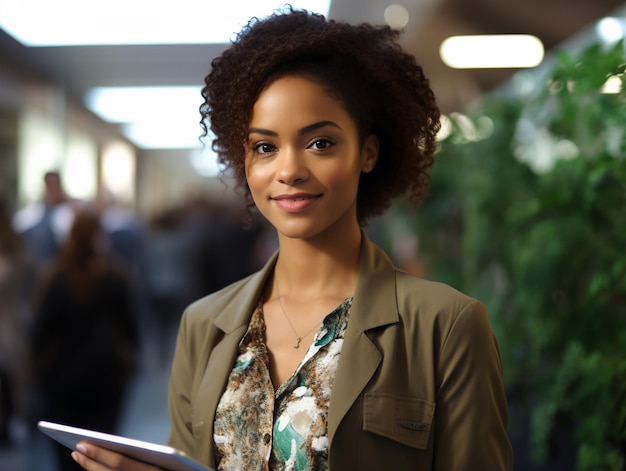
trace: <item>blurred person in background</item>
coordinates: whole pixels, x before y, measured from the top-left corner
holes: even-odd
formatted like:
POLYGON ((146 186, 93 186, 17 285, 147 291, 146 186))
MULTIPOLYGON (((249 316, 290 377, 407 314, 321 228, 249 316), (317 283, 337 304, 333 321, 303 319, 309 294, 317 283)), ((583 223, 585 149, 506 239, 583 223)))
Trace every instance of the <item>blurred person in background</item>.
MULTIPOLYGON (((68 237, 55 261, 44 274, 37 288, 34 306, 34 322, 32 344, 36 385, 41 398, 41 417, 48 420, 110 432, 115 431, 129 382, 136 368, 138 335, 134 287, 126 265, 111 253, 102 228, 99 213, 92 208, 84 207, 76 212, 68 237)), ((57 445, 60 470, 79 469, 62 446, 57 445)))
POLYGON ((216 291, 260 269, 271 255, 276 247, 263 251, 261 246, 266 225, 264 220, 257 215, 246 219, 246 227, 242 227, 242 220, 246 217, 245 208, 239 201, 226 200, 214 203, 197 199, 188 204, 187 231, 190 235, 191 269, 194 286, 192 300, 216 291))
POLYGON ((38 267, 42 267, 53 260, 58 252, 71 224, 74 213, 72 208, 79 202, 68 197, 62 183, 61 174, 57 171, 48 171, 43 175, 44 187, 44 193, 42 199, 28 206, 17 212, 14 218, 14 225, 24 241, 26 246, 38 267))
POLYGON ((207 197, 197 195, 188 199, 184 204, 166 209, 156 214, 149 222, 145 246, 144 274, 149 313, 145 327, 150 341, 150 352, 157 348, 156 354, 148 354, 150 365, 157 361, 160 368, 169 367, 181 314, 187 305, 198 298, 216 291, 239 279, 256 271, 265 263, 273 251, 257 255, 259 242, 263 227, 259 218, 251 219, 247 228, 242 227, 243 205, 228 201, 214 201, 207 197))
POLYGON ((184 209, 176 207, 163 210, 154 216, 149 222, 145 246, 146 255, 144 265, 145 290, 148 306, 148 311, 142 328, 146 333, 149 367, 155 366, 159 368, 170 367, 177 329, 181 314, 186 304, 192 300, 191 296, 193 286, 190 260, 192 256, 189 236, 185 230, 186 216, 184 209))
POLYGON ((134 271, 135 269, 139 275, 144 259, 144 253, 145 233, 144 224, 131 208, 124 204, 107 188, 102 188, 99 192, 96 198, 95 203, 100 213, 102 226, 110 242, 112 251, 124 259, 134 271))
POLYGON ((27 337, 30 316, 27 307, 27 291, 32 275, 32 265, 20 238, 13 228, 11 213, 5 200, 0 196, 0 446, 11 445, 10 425, 13 418, 26 413, 26 388, 28 371, 26 367, 27 337))

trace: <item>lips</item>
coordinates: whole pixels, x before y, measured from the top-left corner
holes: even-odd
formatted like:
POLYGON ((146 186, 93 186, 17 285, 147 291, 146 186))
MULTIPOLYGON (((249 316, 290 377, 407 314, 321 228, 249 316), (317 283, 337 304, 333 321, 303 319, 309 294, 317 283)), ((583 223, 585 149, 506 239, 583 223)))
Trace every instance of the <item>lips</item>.
POLYGON ((271 198, 279 208, 287 212, 293 213, 302 211, 306 209, 316 202, 322 195, 316 194, 295 194, 291 195, 283 194, 271 198))

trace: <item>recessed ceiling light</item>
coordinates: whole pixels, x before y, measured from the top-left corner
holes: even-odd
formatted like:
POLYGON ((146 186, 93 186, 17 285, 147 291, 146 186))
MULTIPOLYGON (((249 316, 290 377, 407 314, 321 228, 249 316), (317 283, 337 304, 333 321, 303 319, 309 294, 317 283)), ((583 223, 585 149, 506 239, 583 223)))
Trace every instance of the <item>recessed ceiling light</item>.
POLYGON ((166 148, 195 148, 200 146, 199 137, 201 133, 199 107, 202 102, 200 87, 190 86, 182 87, 100 87, 89 90, 84 100, 85 106, 105 121, 121 124, 121 132, 138 147, 143 149, 166 148))
MULTIPOLYGON (((0 7, 0 27, 26 46, 65 46, 108 45, 227 43, 253 16, 266 17, 285 3, 278 0, 231 0, 220 2, 213 0, 184 0, 156 2, 148 0, 110 0, 98 3, 81 0, 2 0, 0 7)), ((309 10, 327 15, 330 7, 330 0, 293 0, 293 8, 309 10)))
POLYGON ((440 48, 440 55, 444 63, 450 67, 459 69, 480 68, 526 68, 539 66, 544 57, 544 48, 542 43, 536 36, 519 34, 506 34, 504 35, 496 35, 452 36, 443 41, 440 48))
POLYGON ((395 29, 401 29, 407 26, 409 22, 410 16, 408 10, 402 5, 396 4, 392 4, 385 9, 384 13, 384 17, 386 24, 395 29))

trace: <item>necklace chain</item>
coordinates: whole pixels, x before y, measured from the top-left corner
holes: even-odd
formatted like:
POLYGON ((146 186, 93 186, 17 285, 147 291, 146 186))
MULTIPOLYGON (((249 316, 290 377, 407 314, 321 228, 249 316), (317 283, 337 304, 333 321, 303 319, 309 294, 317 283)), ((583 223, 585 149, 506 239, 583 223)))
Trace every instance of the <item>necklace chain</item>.
POLYGON ((301 341, 317 328, 319 326, 319 322, 317 323, 303 335, 299 335, 297 331, 291 321, 282 303, 280 291, 277 279, 275 277, 275 282, 276 286, 278 301, 280 307, 283 314, 290 326, 296 336, 296 344, 292 347, 299 350, 301 341))

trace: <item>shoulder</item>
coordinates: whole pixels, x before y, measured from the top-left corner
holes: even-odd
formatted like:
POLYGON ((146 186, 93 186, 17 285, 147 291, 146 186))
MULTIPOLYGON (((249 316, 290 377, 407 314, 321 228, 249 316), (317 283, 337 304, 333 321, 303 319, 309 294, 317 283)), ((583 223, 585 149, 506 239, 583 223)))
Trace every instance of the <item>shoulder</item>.
POLYGON ((455 313, 459 313, 468 307, 479 302, 479 301, 444 283, 422 279, 396 269, 396 285, 397 297, 399 305, 412 306, 426 312, 448 313, 452 315, 455 313))
POLYGON ((400 271, 396 271, 396 298, 399 316, 407 326, 412 326, 419 331, 434 333, 444 338, 455 329, 462 329, 468 332, 478 330, 490 332, 489 319, 486 306, 480 301, 444 283, 421 279, 400 271))
POLYGON ((431 330, 435 328, 448 328, 460 317, 468 313, 482 312, 486 309, 479 301, 444 283, 426 280, 407 273, 397 268, 382 249, 367 240, 362 256, 359 285, 357 286, 358 310, 361 324, 366 328, 377 325, 382 325, 400 320, 405 328, 410 329, 431 330))
POLYGON ((252 275, 235 282, 219 290, 198 299, 191 303, 187 309, 189 315, 200 316, 200 317, 218 313, 230 303, 241 291, 245 289, 253 275, 252 275))

